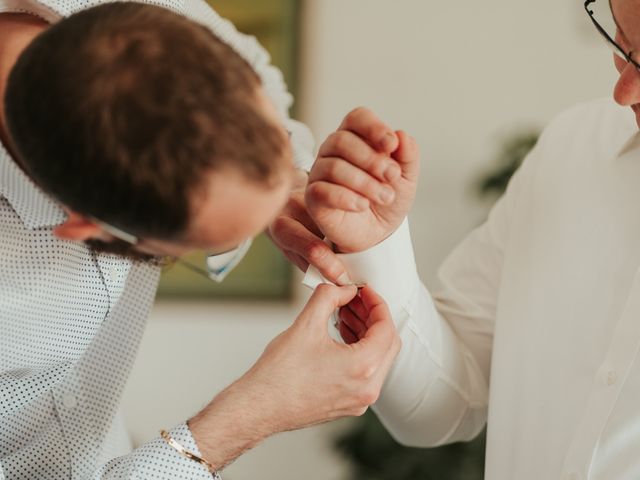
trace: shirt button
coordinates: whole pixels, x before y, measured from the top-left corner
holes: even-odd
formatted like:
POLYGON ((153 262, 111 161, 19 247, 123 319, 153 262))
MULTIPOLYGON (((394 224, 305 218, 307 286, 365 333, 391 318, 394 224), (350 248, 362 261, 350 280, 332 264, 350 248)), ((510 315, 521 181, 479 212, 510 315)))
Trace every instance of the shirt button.
POLYGON ((608 386, 612 386, 617 382, 618 376, 616 371, 615 370, 611 370, 607 372, 605 381, 608 386))
POLYGON ((65 408, 70 409, 74 409, 77 405, 77 398, 75 395, 71 394, 65 394, 62 399, 62 402, 65 408))

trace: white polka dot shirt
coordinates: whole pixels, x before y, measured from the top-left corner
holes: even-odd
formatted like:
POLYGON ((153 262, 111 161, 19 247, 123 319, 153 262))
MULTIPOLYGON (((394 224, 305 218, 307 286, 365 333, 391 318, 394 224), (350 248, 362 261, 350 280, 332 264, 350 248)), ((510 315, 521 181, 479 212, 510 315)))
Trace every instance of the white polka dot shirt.
MULTIPOLYGON (((212 475, 201 465, 180 455, 159 436, 131 452, 117 442, 116 416, 122 392, 136 353, 154 297, 159 273, 155 267, 138 265, 114 256, 93 253, 82 244, 62 241, 53 236, 52 228, 65 220, 65 214, 59 205, 34 185, 0 144, 0 319, 0 480, 69 479, 211 479, 212 475)), ((239 34, 230 23, 222 19, 201 0, 159 0, 150 2, 178 12, 206 25, 247 59, 261 76, 265 89, 273 100, 289 130, 298 167, 309 168, 313 141, 306 127, 289 119, 287 112, 292 100, 286 89, 280 72, 269 64, 269 57, 253 38, 239 34)), ((93 0, 50 0, 44 1, 0 0, 0 12, 30 12, 52 22, 101 2, 93 0)), ((184 422, 170 430, 170 434, 187 449, 198 454, 198 447, 184 422)))

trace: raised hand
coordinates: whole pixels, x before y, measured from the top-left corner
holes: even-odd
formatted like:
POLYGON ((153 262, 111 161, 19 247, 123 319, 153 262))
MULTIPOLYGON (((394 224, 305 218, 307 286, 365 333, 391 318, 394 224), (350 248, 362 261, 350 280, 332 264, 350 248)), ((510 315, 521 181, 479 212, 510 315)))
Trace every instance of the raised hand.
POLYGON ((310 174, 305 196, 307 210, 314 223, 335 246, 338 251, 348 253, 365 250, 377 244, 393 233, 407 215, 414 201, 419 171, 419 151, 414 139, 402 131, 394 131, 369 110, 360 107, 348 114, 337 131, 330 136, 321 146, 318 157, 310 174))

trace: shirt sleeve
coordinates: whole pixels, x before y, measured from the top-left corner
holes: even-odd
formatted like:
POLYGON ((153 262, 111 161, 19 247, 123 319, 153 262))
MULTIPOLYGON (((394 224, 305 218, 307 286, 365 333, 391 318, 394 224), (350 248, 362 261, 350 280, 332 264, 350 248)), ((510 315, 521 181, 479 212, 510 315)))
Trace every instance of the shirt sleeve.
POLYGON ((291 134, 291 142, 297 167, 306 171, 310 170, 314 160, 314 138, 307 126, 290 118, 289 111, 293 103, 293 98, 287 88, 281 71, 272 65, 270 56, 254 37, 240 33, 230 21, 222 18, 203 0, 184 0, 183 14, 192 20, 202 24, 209 28, 215 35, 228 44, 252 66, 260 77, 267 96, 271 99, 279 113, 286 128, 291 134))
MULTIPOLYGON (((411 446, 432 447, 456 441, 470 440, 482 430, 486 422, 490 365, 496 309, 510 216, 522 188, 525 166, 516 175, 510 184, 507 193, 494 207, 486 223, 475 230, 459 245, 444 263, 439 272, 443 289, 432 295, 421 282, 416 270, 408 222, 404 222, 398 230, 382 243, 367 251, 356 254, 340 255, 353 281, 370 285, 387 301, 402 342, 402 348, 388 376, 378 401, 373 408, 385 426, 398 441, 411 446)), ((308 285, 314 273, 312 269, 306 280, 308 285)))
MULTIPOLYGON (((195 461, 182 456, 179 452, 168 444, 165 440, 158 436, 151 441, 134 450, 131 454, 113 459, 95 472, 91 478, 97 480, 135 479, 142 480, 215 480, 221 478, 210 473, 207 468, 195 461)), ((172 429, 168 434, 187 450, 199 456, 200 452, 188 426, 184 423, 172 429)))

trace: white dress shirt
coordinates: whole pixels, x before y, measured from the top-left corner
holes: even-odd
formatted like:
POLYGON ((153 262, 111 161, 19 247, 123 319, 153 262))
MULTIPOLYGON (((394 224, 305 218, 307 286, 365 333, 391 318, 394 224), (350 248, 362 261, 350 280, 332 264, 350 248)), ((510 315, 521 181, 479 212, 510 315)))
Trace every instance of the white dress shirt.
POLYGON ((353 281, 366 281, 387 298, 404 344, 375 409, 393 436, 410 445, 427 447, 475 437, 488 421, 486 480, 603 480, 640 479, 640 194, 640 136, 632 112, 607 100, 576 107, 558 117, 546 130, 486 222, 467 237, 441 267, 442 290, 432 296, 419 282, 406 222, 391 238, 367 252, 344 256, 353 281))
MULTIPOLYGON (((58 240, 51 229, 66 219, 61 207, 31 182, 0 144, 0 337, 0 480, 71 479, 210 479, 211 475, 200 464, 182 457, 159 436, 131 452, 122 424, 116 415, 120 398, 137 350, 155 293, 159 272, 155 267, 137 265, 112 255, 95 254, 82 244, 58 240)), ((261 76, 263 84, 292 134, 291 139, 298 166, 307 169, 312 161, 313 140, 306 127, 289 119, 287 112, 292 100, 277 69, 269 65, 269 57, 253 38, 239 34, 230 23, 222 19, 201 0, 167 0, 151 2, 176 11, 204 24, 246 58, 261 76)), ((0 12, 29 12, 51 22, 101 2, 80 0, 0 0, 0 12)), ((198 454, 198 449, 186 423, 171 429, 172 436, 186 448, 198 454)), ((169 393, 173 386, 166 384, 169 393)))

